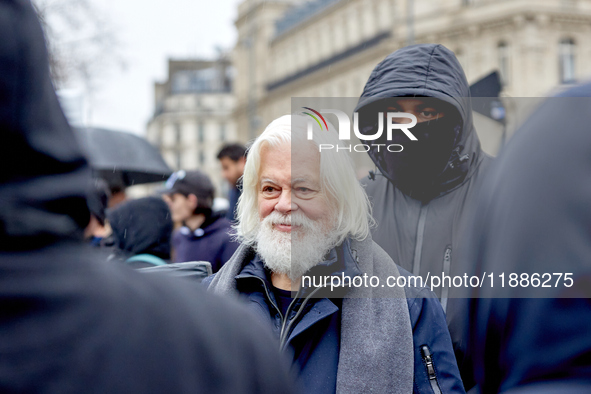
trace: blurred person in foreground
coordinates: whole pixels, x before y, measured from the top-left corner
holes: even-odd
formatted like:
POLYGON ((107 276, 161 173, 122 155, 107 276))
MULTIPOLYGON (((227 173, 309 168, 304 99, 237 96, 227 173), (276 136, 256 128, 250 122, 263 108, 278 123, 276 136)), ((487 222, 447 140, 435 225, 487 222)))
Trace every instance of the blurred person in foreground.
POLYGON ((125 201, 109 211, 107 215, 113 234, 114 245, 120 252, 119 259, 134 268, 140 268, 164 265, 170 262, 170 246, 173 224, 168 206, 160 197, 147 197, 139 199, 125 201))
POLYGON ((355 175, 351 159, 346 152, 318 152, 320 143, 340 144, 334 131, 327 132, 315 127, 313 140, 306 140, 307 119, 300 115, 287 115, 273 121, 257 139, 249 151, 243 178, 243 192, 238 205, 238 235, 243 245, 216 275, 204 281, 214 293, 240 295, 249 301, 248 306, 264 323, 273 328, 283 350, 290 354, 306 393, 362 392, 391 393, 464 393, 441 305, 429 289, 418 287, 385 287, 387 277, 407 276, 371 238, 369 230, 371 219, 369 202, 355 175), (345 281, 333 289, 320 283, 321 278, 339 278, 343 275, 360 280, 365 274, 379 276, 383 286, 353 286, 345 281), (302 280, 303 276, 315 276, 314 282, 302 280))
POLYGON ((221 214, 212 210, 214 198, 214 187, 209 177, 201 171, 180 171, 174 172, 167 181, 164 197, 170 208, 173 221, 182 225, 173 234, 172 242, 174 262, 207 261, 211 263, 213 273, 217 272, 226 261, 230 258, 239 245, 231 239, 231 222, 221 214))
MULTIPOLYGON (((456 262, 456 252, 467 240, 461 236, 462 228, 466 226, 466 211, 472 203, 492 159, 482 151, 473 123, 469 86, 462 67, 453 52, 441 45, 423 44, 402 48, 389 55, 372 71, 356 108, 360 118, 360 132, 366 135, 375 135, 379 112, 400 112, 415 115, 417 122, 410 130, 417 140, 412 142, 401 130, 394 131, 391 141, 386 141, 386 131, 378 141, 366 141, 373 146, 369 154, 379 171, 364 181, 377 223, 372 233, 373 238, 390 256, 395 262, 407 270, 426 279, 430 275, 463 275, 456 262), (400 144, 404 149, 399 152, 376 147, 380 144, 400 144)), ((470 361, 464 359, 466 339, 462 329, 467 313, 465 300, 455 298, 454 289, 435 289, 446 312, 450 332, 466 388, 473 386, 470 361)), ((393 123, 408 123, 410 119, 395 119, 393 123)), ((388 119, 383 119, 384 130, 388 119)))
POLYGON ((124 266, 105 263, 100 250, 84 242, 83 231, 90 218, 85 197, 91 172, 59 105, 51 83, 42 30, 32 5, 26 0, 0 0, 0 127, 2 138, 0 189, 0 377, 0 391, 4 393, 262 393, 293 393, 287 370, 267 329, 249 316, 239 306, 212 296, 185 281, 161 276, 144 276, 124 266))
POLYGON ((471 240, 465 264, 470 267, 476 263, 475 275, 494 271, 496 283, 492 286, 476 290, 470 306, 470 353, 474 361, 476 379, 482 393, 533 394, 591 393, 591 139, 588 116, 591 105, 591 84, 586 84, 546 100, 515 134, 495 163, 479 198, 470 233, 465 235, 471 240), (518 283, 508 283, 510 273, 519 274, 518 283), (503 272, 506 277, 505 287, 501 287, 499 276, 503 272))
POLYGON ((224 145, 217 155, 217 157, 222 167, 222 175, 230 185, 231 188, 229 194, 229 208, 227 212, 226 218, 232 222, 236 221, 236 209, 242 186, 241 182, 241 178, 243 174, 246 160, 246 147, 240 144, 235 143, 224 145))

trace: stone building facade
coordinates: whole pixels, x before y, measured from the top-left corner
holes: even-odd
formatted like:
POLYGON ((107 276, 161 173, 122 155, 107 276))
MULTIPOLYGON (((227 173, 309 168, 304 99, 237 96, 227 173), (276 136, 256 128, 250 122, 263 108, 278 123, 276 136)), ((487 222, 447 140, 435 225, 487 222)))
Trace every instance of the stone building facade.
POLYGON ((155 84, 155 111, 147 126, 147 139, 158 148, 169 166, 174 170, 183 169, 187 170, 199 169, 205 172, 212 178, 219 195, 224 196, 227 188, 221 176, 221 170, 216 155, 224 142, 237 140, 236 128, 231 117, 235 106, 235 98, 232 92, 232 71, 230 62, 226 57, 213 61, 189 60, 169 60, 168 79, 164 82, 155 84))
MULTIPOLYGON (((465 69, 470 84, 497 69, 500 73, 504 84, 502 95, 507 112, 509 134, 530 112, 520 97, 541 97, 591 75, 591 0, 314 0, 310 2, 278 0, 246 0, 240 3, 236 23, 238 39, 232 55, 236 73, 235 87, 236 105, 233 115, 239 139, 246 141, 257 136, 272 119, 291 112, 291 97, 359 97, 372 69, 390 53, 410 43, 440 43, 453 50, 465 69)), ((475 121, 485 150, 494 154, 499 147, 503 127, 478 114, 475 121)))

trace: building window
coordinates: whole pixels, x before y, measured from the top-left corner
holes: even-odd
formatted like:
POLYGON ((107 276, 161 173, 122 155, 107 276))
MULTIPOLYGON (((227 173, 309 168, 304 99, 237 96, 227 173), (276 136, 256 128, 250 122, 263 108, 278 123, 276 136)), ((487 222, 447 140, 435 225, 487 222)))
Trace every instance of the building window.
POLYGON ((201 92, 208 92, 223 91, 223 87, 220 81, 220 70, 213 67, 195 70, 184 70, 175 72, 171 79, 171 89, 172 93, 201 92))
POLYGON ((220 140, 222 141, 226 141, 227 137, 226 125, 227 124, 224 123, 220 124, 220 140))
POLYGON ((570 38, 567 38, 560 41, 559 48, 559 62, 560 82, 564 84, 565 83, 571 83, 575 81, 575 51, 576 49, 574 40, 570 38))
POLYGON ((199 163, 201 167, 203 167, 205 163, 205 156, 203 151, 199 151, 199 163))
POLYGON ((198 126, 198 141, 199 143, 203 143, 204 141, 204 125, 203 123, 199 123, 198 126))
POLYGON ((510 83, 510 46, 505 42, 503 41, 498 44, 497 52, 498 50, 498 59, 501 82, 503 86, 508 86, 510 83))

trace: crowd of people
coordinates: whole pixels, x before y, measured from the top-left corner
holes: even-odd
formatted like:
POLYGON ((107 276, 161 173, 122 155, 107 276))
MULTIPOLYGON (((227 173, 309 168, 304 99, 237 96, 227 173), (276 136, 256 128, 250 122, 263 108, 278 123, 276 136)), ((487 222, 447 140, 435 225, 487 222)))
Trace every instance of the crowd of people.
MULTIPOLYGON (((468 82, 455 54, 440 44, 421 44, 398 49, 374 68, 354 111, 364 114, 406 113, 416 119, 414 143, 386 132, 392 142, 404 144, 403 152, 390 152, 373 143, 368 153, 377 170, 359 182, 351 156, 340 150, 321 151, 321 145, 343 146, 331 124, 324 130, 302 114, 286 115, 272 121, 250 145, 226 144, 217 154, 223 176, 230 186, 228 210, 218 210, 213 202, 216 194, 211 178, 199 169, 175 171, 156 195, 133 200, 112 199, 108 183, 94 178, 53 91, 41 27, 29 0, 0 0, 0 126, 3 138, 5 169, 0 185, 0 392, 209 393, 583 393, 591 390, 591 337, 585 329, 591 321, 589 283, 591 247, 591 135, 585 128, 591 85, 583 85, 543 104, 495 160, 482 151, 473 123, 468 82), (460 293, 449 287, 433 290, 407 278, 484 273, 497 272, 574 272, 572 286, 550 288, 529 297, 491 287, 460 293), (165 270, 147 274, 154 267, 175 267, 203 261, 209 269, 197 280, 175 277, 165 270), (376 278, 379 284, 352 285, 354 278, 376 278), (403 278, 406 286, 389 286, 403 278)), ((370 142, 374 142, 375 123, 360 121, 359 133, 370 142)), ((384 122, 406 123, 409 119, 385 117, 384 122)))
POLYGON ((181 170, 173 173, 167 181, 164 189, 160 190, 157 196, 147 197, 134 200, 122 199, 115 204, 110 202, 110 188, 105 180, 97 178, 91 182, 87 192, 87 198, 91 219, 85 231, 85 238, 96 247, 110 248, 113 258, 138 268, 167 264, 198 261, 209 262, 213 273, 217 272, 236 250, 239 244, 232 238, 232 224, 236 222, 235 211, 240 191, 237 185, 241 177, 245 161, 246 149, 242 144, 226 144, 220 151, 218 156, 223 167, 223 174, 232 187, 229 197, 229 207, 225 209, 215 209, 215 188, 209 176, 200 170, 181 170))

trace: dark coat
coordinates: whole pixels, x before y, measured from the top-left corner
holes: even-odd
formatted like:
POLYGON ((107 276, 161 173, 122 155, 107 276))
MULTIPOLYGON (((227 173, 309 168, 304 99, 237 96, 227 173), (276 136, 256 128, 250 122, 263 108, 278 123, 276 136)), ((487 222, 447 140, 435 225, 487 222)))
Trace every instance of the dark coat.
POLYGON ((101 250, 78 242, 62 241, 36 250, 16 252, 0 251, 0 354, 3 361, 0 371, 0 392, 55 393, 261 393, 294 392, 287 374, 288 364, 282 364, 275 338, 240 306, 231 304, 206 293, 189 281, 157 275, 145 275, 119 264, 107 264, 101 250))
POLYGON ((234 253, 239 245, 238 243, 233 241, 231 233, 232 230, 230 221, 217 213, 213 213, 203 224, 200 228, 192 232, 188 227, 183 227, 173 233, 172 244, 174 251, 174 258, 175 262, 201 261, 207 261, 211 263, 212 267, 212 272, 217 272, 222 266, 234 253))
MULTIPOLYGON (((343 299, 338 297, 326 297, 310 298, 306 304, 297 301, 288 318, 282 317, 276 306, 277 304, 272 288, 270 274, 259 257, 254 254, 247 254, 245 261, 240 262, 236 261, 237 266, 242 266, 235 280, 235 286, 239 293, 248 300, 249 307, 260 321, 273 328, 279 338, 285 318, 296 323, 286 339, 285 344, 299 370, 300 381, 306 393, 330 393, 336 391, 341 346, 348 338, 341 336, 341 325, 343 306, 343 299), (300 309, 303 314, 298 315, 295 311, 300 309)), ((406 287, 405 291, 412 335, 414 393, 433 393, 432 384, 436 384, 442 393, 464 393, 463 387, 452 349, 451 341, 440 303, 429 289, 418 287, 406 287), (431 353, 434 369, 433 381, 429 377, 425 356, 422 350, 422 346, 428 346, 431 353)), ((364 254, 359 253, 359 261, 354 261, 350 242, 347 239, 343 245, 333 250, 326 261, 315 268, 339 276, 343 273, 347 276, 361 275, 360 267, 367 269, 363 258, 364 254)), ((372 346, 402 346, 397 341, 374 342, 372 346)), ((372 327, 367 325, 358 335, 369 335, 372 327)), ((213 276, 203 281, 207 286, 214 280, 213 276)), ((408 276, 409 272, 399 269, 401 276, 408 276)), ((389 264, 393 264, 389 258, 384 255, 389 264)), ((234 257, 228 264, 234 265, 234 257)), ((356 357, 350 353, 348 357, 356 357)))
POLYGON ((19 393, 286 393, 292 391, 290 380, 268 330, 238 307, 196 289, 192 283, 158 276, 145 276, 121 265, 107 264, 101 251, 83 242, 82 233, 89 220, 85 197, 90 171, 61 110, 52 87, 41 28, 30 2, 23 0, 0 0, 0 118, 2 171, 0 176, 0 393, 19 393))
POLYGON ((564 97, 548 98, 515 134, 491 169, 477 206, 479 215, 475 216, 470 237, 470 252, 467 257, 467 264, 477 263, 475 274, 482 272, 506 273, 551 274, 552 280, 543 288, 500 287, 499 282, 492 288, 480 289, 472 301, 470 308, 470 353, 474 361, 476 377, 483 393, 509 392, 514 393, 591 393, 591 155, 591 134, 589 130, 589 109, 591 101, 591 83, 563 93, 564 97), (572 287, 567 287, 569 282, 553 274, 572 273, 572 287))
MULTIPOLYGON (((458 135, 446 169, 433 183, 426 199, 412 197, 398 188, 382 174, 378 173, 373 180, 363 180, 372 205, 377 224, 372 233, 374 240, 403 268, 426 279, 427 274, 463 275, 457 269, 454 254, 465 241, 461 236, 470 202, 474 199, 490 159, 481 149, 479 141, 473 126, 471 105, 469 101, 469 87, 461 66, 452 52, 440 45, 416 45, 401 49, 390 55, 373 70, 358 104, 357 110, 383 97, 416 96, 434 97, 453 105, 461 117, 463 127, 458 135)), ((462 304, 452 299, 447 300, 448 294, 435 289, 436 294, 442 298, 452 338, 460 364, 465 343, 461 328, 467 312, 462 304)), ((462 372, 468 386, 470 382, 462 372)), ((465 366, 469 371, 469 363, 465 366)))
POLYGON ((107 216, 112 229, 115 246, 125 253, 129 257, 141 254, 150 254, 165 260, 170 259, 170 246, 173 224, 168 206, 160 197, 147 197, 139 199, 127 201, 108 211, 107 216))

